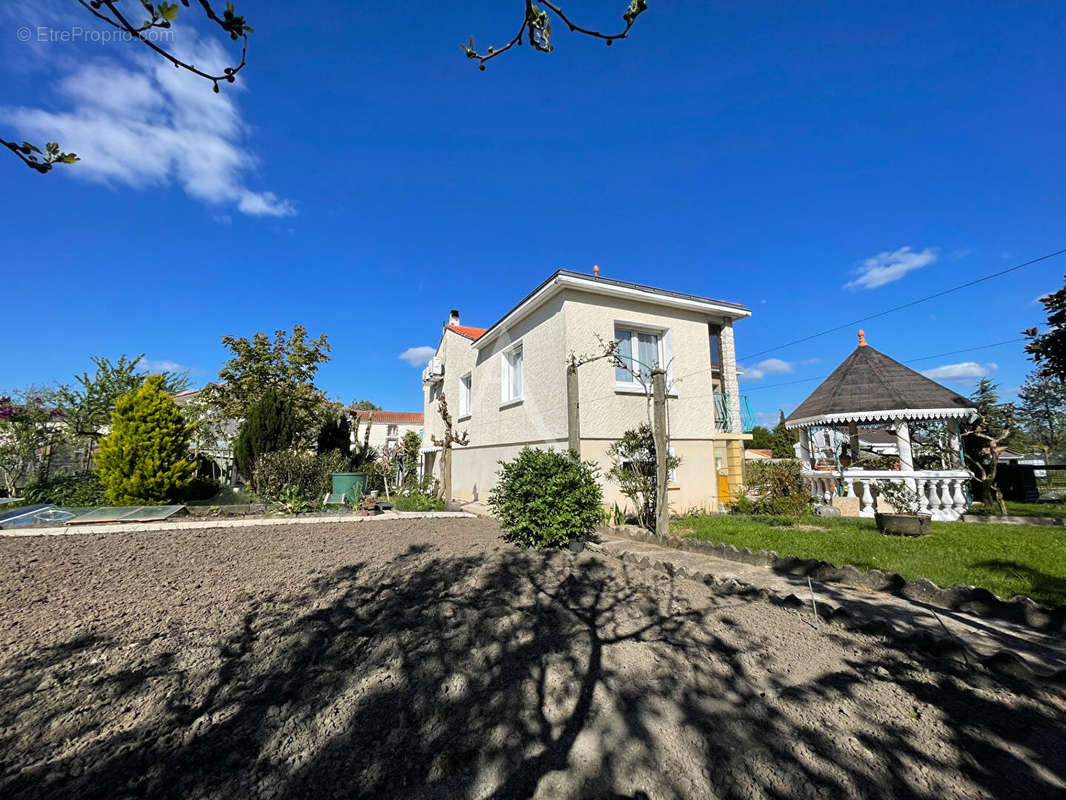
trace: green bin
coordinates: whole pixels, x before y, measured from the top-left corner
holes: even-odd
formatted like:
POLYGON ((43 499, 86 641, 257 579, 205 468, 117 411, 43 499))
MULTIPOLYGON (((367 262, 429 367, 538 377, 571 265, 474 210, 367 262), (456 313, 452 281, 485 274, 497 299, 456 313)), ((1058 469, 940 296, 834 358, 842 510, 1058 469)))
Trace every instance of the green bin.
POLYGON ((337 495, 346 494, 353 505, 361 500, 365 492, 366 477, 364 473, 358 472, 350 472, 346 473, 333 473, 332 478, 332 494, 337 495))

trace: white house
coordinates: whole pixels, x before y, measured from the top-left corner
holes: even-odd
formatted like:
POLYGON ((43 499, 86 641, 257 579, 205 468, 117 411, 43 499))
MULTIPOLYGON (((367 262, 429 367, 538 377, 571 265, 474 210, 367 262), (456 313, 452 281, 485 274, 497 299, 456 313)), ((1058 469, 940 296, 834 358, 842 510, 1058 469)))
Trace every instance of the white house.
POLYGON ((422 412, 407 412, 351 410, 359 422, 358 432, 353 424, 352 437, 353 445, 357 443, 361 444, 365 435, 367 421, 370 420, 370 435, 369 444, 380 452, 385 450, 392 451, 399 447, 406 433, 414 430, 421 438, 423 431, 423 422, 424 416, 422 412))
MULTIPOLYGON (((437 402, 443 392, 458 431, 467 431, 470 443, 452 450, 452 494, 459 499, 484 499, 495 482, 499 461, 512 459, 524 446, 565 449, 569 439, 566 369, 570 354, 595 354, 602 341, 619 340, 621 356, 634 365, 665 365, 669 388, 668 412, 671 446, 682 462, 670 484, 670 503, 677 512, 696 507, 715 509, 742 483, 743 440, 751 437, 742 430, 741 399, 738 393, 733 323, 750 315, 749 309, 737 304, 560 269, 487 329, 462 325, 455 310, 424 373, 425 428, 423 469, 439 477, 439 449, 432 441, 444 433, 437 402)), ((650 405, 644 386, 628 372, 603 359, 582 365, 578 370, 580 447, 582 457, 609 469, 608 447, 627 430, 649 421, 650 405)), ((604 479, 606 501, 624 503, 616 488, 604 479)))

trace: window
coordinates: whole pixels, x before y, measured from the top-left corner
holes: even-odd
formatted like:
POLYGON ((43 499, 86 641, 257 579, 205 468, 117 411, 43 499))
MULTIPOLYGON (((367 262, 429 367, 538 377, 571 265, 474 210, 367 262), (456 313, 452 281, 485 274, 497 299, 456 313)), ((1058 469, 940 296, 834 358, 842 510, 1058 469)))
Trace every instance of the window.
POLYGON ((472 375, 469 373, 460 378, 459 387, 459 401, 458 412, 459 418, 464 418, 471 415, 472 385, 472 375))
POLYGON ((638 373, 645 384, 650 387, 650 374, 653 368, 657 368, 663 363, 662 354, 662 333, 615 327, 615 339, 619 342, 618 355, 625 367, 616 365, 616 383, 628 387, 630 386, 643 389, 641 382, 632 373, 638 373))
POLYGON ((709 342, 710 358, 712 369, 720 369, 721 365, 721 327, 717 325, 709 325, 709 342))
POLYGON ((517 343, 501 354, 501 403, 519 402, 523 395, 523 352, 522 343, 517 343))
POLYGON ((398 425, 394 424, 387 425, 387 437, 394 438, 398 436, 398 425))

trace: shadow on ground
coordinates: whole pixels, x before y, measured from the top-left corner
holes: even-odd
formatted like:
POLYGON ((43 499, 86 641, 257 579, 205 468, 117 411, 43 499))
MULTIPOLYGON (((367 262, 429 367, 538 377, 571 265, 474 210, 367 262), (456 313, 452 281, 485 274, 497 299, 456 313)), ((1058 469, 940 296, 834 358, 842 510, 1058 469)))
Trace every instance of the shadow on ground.
POLYGON ((242 623, 221 641, 208 631, 176 627, 142 641, 88 636, 0 665, 0 795, 8 798, 465 797, 1025 797, 1061 796, 1066 774, 1060 697, 1026 684, 993 685, 979 675, 930 671, 908 657, 847 639, 842 632, 811 633, 810 654, 789 662, 779 651, 781 640, 751 621, 750 601, 685 593, 668 578, 622 571, 590 557, 505 552, 492 558, 440 558, 429 547, 414 547, 383 565, 353 564, 310 582, 301 594, 262 598, 250 603, 242 623), (818 649, 844 653, 830 669, 818 667, 818 649))

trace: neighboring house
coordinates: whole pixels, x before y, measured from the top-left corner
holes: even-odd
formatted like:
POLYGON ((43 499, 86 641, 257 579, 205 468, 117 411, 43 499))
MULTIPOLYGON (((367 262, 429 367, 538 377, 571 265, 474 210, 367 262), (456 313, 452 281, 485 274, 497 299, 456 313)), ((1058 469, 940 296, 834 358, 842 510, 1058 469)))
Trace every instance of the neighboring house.
POLYGON ((361 444, 365 435, 367 420, 370 419, 370 445, 379 451, 393 451, 400 446, 405 434, 409 431, 414 431, 421 437, 423 433, 423 424, 424 416, 422 412, 403 412, 352 410, 359 421, 358 432, 353 425, 352 436, 352 444, 361 444))
MULTIPOLYGON (((736 304, 560 269, 487 329, 462 325, 456 310, 444 328, 435 355, 424 372, 426 434, 423 445, 423 469, 439 478, 439 449, 432 438, 444 434, 437 401, 445 394, 456 432, 467 431, 470 443, 454 447, 452 459, 453 496, 460 499, 485 499, 496 481, 499 461, 512 459, 525 445, 564 450, 569 439, 566 372, 568 356, 601 352, 600 341, 619 340, 621 357, 667 367, 671 447, 682 462, 670 486, 670 504, 677 512, 697 507, 713 509, 742 483, 743 441, 751 437, 742 430, 741 400, 738 391, 732 323, 750 315, 749 309, 736 304)), ((650 420, 650 403, 640 382, 605 358, 579 367, 579 417, 581 456, 596 461, 605 472, 611 465, 606 451, 625 431, 650 420)), ((606 503, 624 502, 615 485, 603 478, 606 503)))
POLYGON ((744 456, 746 461, 758 461, 771 460, 773 457, 773 452, 771 449, 755 448, 751 448, 744 451, 744 456))

